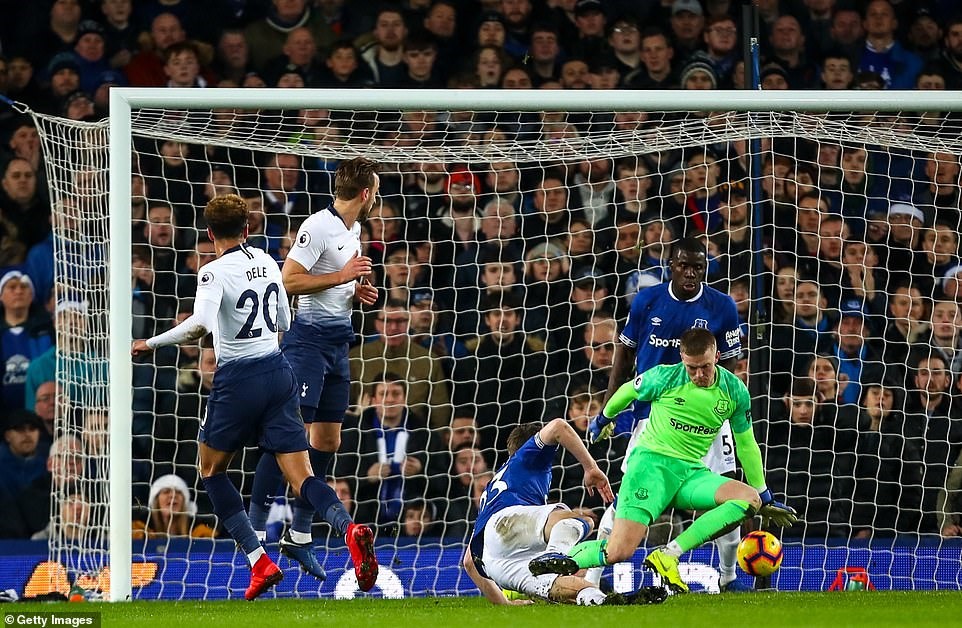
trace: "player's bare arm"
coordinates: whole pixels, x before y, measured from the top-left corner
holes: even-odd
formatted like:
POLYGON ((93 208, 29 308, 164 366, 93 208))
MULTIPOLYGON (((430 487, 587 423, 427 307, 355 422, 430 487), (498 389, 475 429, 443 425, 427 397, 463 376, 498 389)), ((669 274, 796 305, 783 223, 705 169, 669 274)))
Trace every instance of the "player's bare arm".
POLYGON ((602 472, 582 441, 580 437, 566 421, 560 418, 556 418, 551 421, 540 431, 539 436, 545 445, 554 445, 559 444, 574 455, 585 470, 584 484, 592 496, 596 488, 606 503, 613 501, 614 495, 606 475, 602 472))
POLYGON ((340 271, 322 274, 312 275, 306 267, 291 259, 286 259, 282 269, 282 277, 285 289, 291 295, 313 294, 324 290, 369 276, 373 271, 371 258, 357 254, 348 261, 340 271))
POLYGON ((462 565, 471 579, 482 593, 487 600, 496 605, 520 605, 531 604, 532 600, 517 600, 509 601, 505 596, 502 590, 494 581, 482 576, 475 565, 473 559, 469 550, 466 550, 463 557, 462 565))

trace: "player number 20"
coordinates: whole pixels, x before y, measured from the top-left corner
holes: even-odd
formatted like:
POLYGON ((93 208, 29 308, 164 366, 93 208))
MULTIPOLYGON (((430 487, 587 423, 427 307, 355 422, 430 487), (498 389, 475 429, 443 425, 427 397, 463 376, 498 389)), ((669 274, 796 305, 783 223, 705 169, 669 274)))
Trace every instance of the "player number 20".
POLYGON ((242 310, 247 308, 250 302, 250 312, 245 323, 235 337, 237 339, 250 339, 259 338, 262 334, 262 329, 254 326, 259 310, 262 310, 263 321, 271 333, 277 333, 276 321, 271 319, 269 300, 273 293, 276 303, 279 292, 278 284, 272 282, 266 289, 262 298, 252 289, 245 290, 240 296, 236 305, 237 309, 242 310))

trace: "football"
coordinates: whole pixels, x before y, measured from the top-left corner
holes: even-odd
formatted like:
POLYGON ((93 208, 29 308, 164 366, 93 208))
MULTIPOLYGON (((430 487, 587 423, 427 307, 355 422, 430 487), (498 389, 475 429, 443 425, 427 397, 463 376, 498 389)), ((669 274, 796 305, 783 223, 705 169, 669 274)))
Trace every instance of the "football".
POLYGON ((781 542, 773 535, 764 531, 753 531, 746 535, 739 544, 737 551, 737 560, 740 567, 749 575, 761 577, 770 575, 778 569, 782 561, 783 551, 781 542))

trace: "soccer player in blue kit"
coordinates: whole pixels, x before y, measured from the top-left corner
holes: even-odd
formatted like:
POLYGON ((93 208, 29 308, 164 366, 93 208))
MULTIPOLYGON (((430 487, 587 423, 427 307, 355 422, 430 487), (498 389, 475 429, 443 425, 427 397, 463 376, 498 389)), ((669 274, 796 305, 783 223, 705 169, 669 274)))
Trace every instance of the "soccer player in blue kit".
POLYGON ((614 498, 607 478, 590 455, 581 439, 568 423, 559 418, 543 426, 539 423, 524 424, 512 430, 507 444, 510 457, 494 475, 481 497, 478 518, 461 564, 486 598, 494 604, 519 604, 528 600, 508 600, 503 590, 515 591, 533 598, 587 605, 641 603, 658 603, 667 598, 667 591, 660 587, 648 587, 632 594, 604 593, 594 585, 576 575, 532 574, 528 565, 532 559, 564 559, 568 550, 592 531, 593 523, 588 517, 574 513, 563 504, 547 504, 554 460, 560 445, 572 453, 584 468, 584 484, 591 494, 596 489, 607 503, 614 498))
MULTIPOLYGON (((355 335, 351 319, 355 300, 371 306, 377 299, 378 291, 366 278, 372 273, 372 259, 361 255, 360 236, 361 226, 376 201, 379 184, 375 161, 360 157, 340 162, 335 173, 335 199, 331 205, 307 218, 300 227, 282 269, 283 283, 288 293, 297 296, 297 311, 290 329, 284 336, 280 347, 297 375, 300 411, 309 432, 311 465, 319 477, 326 477, 340 444, 340 431, 349 402, 350 382, 348 352, 355 335)), ((360 590, 368 591, 375 585, 378 569, 373 549, 373 533, 368 526, 354 523, 333 490, 326 485, 325 505, 318 511, 337 533, 342 534, 351 553, 360 590)), ((305 571, 322 580, 327 576, 314 554, 311 530, 315 509, 301 498, 295 498, 293 505, 293 522, 279 543, 282 553, 297 561, 305 571)), ((274 460, 263 456, 255 474, 250 507, 250 518, 261 539, 266 537, 266 525, 272 493, 279 488, 281 474, 274 460)))
MULTIPOLYGON (((643 289, 633 299, 627 321, 616 345, 604 406, 623 383, 657 365, 672 365, 682 361, 679 350, 681 334, 693 327, 708 329, 715 337, 720 356, 719 365, 733 371, 742 348, 739 327, 740 321, 735 304, 731 297, 705 284, 708 263, 705 245, 697 239, 686 238, 673 245, 670 267, 671 278, 669 282, 643 289)), ((737 580, 735 569, 740 530, 736 529, 716 539, 720 560, 720 591, 746 591, 748 587, 737 580)), ((730 425, 725 422, 704 461, 707 467, 717 473, 730 476, 735 470, 734 442, 730 425)), ((650 410, 650 403, 637 401, 633 406, 632 431, 625 462, 644 427, 650 410)), ((599 414, 589 425, 589 437, 593 442, 614 432, 615 424, 599 414)), ((614 517, 614 507, 609 506, 599 526, 599 539, 610 533, 614 517)), ((589 570, 588 579, 596 582, 600 580, 602 570, 589 570)))
POLYGON ((159 347, 196 340, 211 332, 218 364, 199 436, 199 467, 203 482, 218 519, 246 554, 253 574, 244 598, 254 599, 283 578, 283 573, 265 552, 244 509, 242 497, 225 472, 236 451, 255 443, 266 453, 261 458, 273 458, 296 493, 318 510, 326 508, 329 486, 313 472, 307 452, 308 445, 303 422, 299 415, 299 386, 288 360, 280 351, 277 332, 289 329, 292 315, 277 263, 264 251, 246 246, 249 210, 243 199, 232 194, 214 197, 203 211, 217 257, 199 271, 194 312, 179 325, 150 339, 134 341, 131 352, 135 356, 147 354, 159 347))

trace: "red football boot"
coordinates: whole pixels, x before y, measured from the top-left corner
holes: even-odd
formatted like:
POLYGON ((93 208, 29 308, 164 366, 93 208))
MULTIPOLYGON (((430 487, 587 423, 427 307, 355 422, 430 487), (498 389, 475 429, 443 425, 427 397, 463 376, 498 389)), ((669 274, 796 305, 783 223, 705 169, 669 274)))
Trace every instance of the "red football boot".
POLYGON ((374 552, 374 534, 368 526, 351 523, 348 528, 345 538, 352 560, 359 588, 363 591, 368 591, 374 587, 378 574, 378 565, 376 556, 374 552))
POLYGON ((245 599, 249 601, 254 599, 278 583, 283 579, 283 573, 275 563, 271 560, 266 553, 260 557, 252 568, 250 583, 245 593, 245 599))

